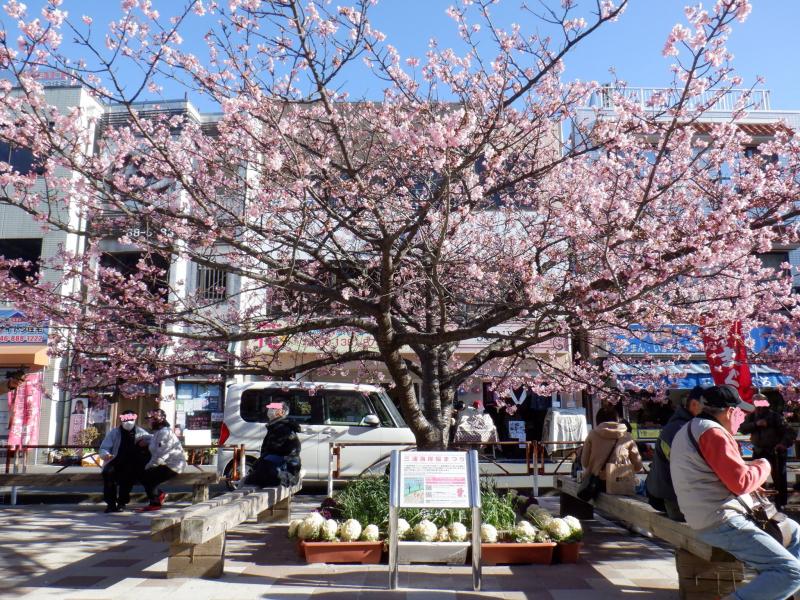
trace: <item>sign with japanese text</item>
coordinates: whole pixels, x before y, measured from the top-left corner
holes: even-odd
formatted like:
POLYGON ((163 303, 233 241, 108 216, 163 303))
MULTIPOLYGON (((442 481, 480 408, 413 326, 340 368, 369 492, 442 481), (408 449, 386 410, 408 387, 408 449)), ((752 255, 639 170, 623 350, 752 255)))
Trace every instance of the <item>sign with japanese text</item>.
POLYGON ((48 335, 47 326, 43 323, 34 323, 21 312, 14 309, 0 309, 0 344, 26 344, 43 345, 47 344, 48 335))
POLYGON ((715 385, 728 385, 734 387, 745 402, 752 404, 752 398, 754 393, 750 371, 747 362, 747 351, 742 332, 742 323, 737 321, 732 326, 726 339, 722 340, 708 336, 704 336, 706 356, 715 385))
POLYGON ((470 508, 468 480, 467 452, 402 452, 400 456, 400 507, 470 508))
POLYGON ((43 393, 41 373, 27 373, 15 389, 8 391, 9 418, 7 445, 34 445, 38 442, 40 419, 41 400, 43 393))

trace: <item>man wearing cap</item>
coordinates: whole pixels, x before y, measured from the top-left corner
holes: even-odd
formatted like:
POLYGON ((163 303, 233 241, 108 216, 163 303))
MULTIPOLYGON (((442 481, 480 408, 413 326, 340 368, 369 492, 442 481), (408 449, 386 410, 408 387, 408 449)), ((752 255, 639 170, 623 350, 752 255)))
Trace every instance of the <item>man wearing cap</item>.
POLYGON ((301 443, 297 434, 301 431, 299 424, 289 419, 289 408, 288 403, 281 401, 270 402, 265 406, 268 420, 267 427, 267 432, 263 441, 260 456, 244 483, 263 487, 281 485, 294 485, 299 479, 301 464, 300 459, 301 443))
POLYGON ((700 400, 703 390, 701 386, 696 386, 687 395, 661 431, 655 449, 654 455, 646 481, 647 494, 651 504, 658 509, 662 510, 659 503, 663 503, 663 509, 669 518, 676 521, 686 521, 679 508, 670 472, 670 463, 671 447, 674 437, 683 426, 692 419, 700 414, 702 407, 700 400))
POLYGON ((137 415, 133 410, 126 410, 119 415, 119 426, 110 430, 104 438, 99 450, 99 456, 104 462, 102 473, 103 479, 103 494, 107 507, 105 513, 122 512, 130 501, 130 493, 135 481, 140 480, 146 460, 143 449, 139 447, 139 442, 148 443, 150 435, 144 430, 136 425, 137 415))
POLYGON ((753 399, 756 411, 747 417, 741 428, 742 433, 750 434, 753 447, 753 458, 766 458, 771 466, 771 475, 774 486, 778 493, 776 504, 782 508, 787 504, 788 497, 787 482, 787 448, 792 447, 795 439, 795 432, 787 423, 783 416, 779 412, 771 410, 768 399, 763 394, 754 394, 753 399))
POLYGON ((757 572, 758 576, 731 596, 739 600, 785 600, 800 588, 800 531, 796 522, 788 520, 793 528, 792 542, 787 549, 748 519, 744 505, 753 506, 752 492, 759 490, 771 472, 768 460, 758 459, 748 464, 742 460, 734 435, 745 418, 745 411, 752 412, 753 406, 742 401, 737 391, 729 386, 715 386, 703 391, 701 398, 702 412, 681 428, 674 438, 671 449, 670 471, 679 506, 689 526, 696 530, 699 538, 708 544, 725 550, 757 572))

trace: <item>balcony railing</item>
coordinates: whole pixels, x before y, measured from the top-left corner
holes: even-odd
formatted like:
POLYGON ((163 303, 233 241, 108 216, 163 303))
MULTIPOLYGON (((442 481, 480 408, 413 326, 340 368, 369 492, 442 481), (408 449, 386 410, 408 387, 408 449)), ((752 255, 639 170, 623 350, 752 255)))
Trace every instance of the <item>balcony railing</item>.
MULTIPOLYGON (((711 111, 729 112, 738 109, 744 108, 749 111, 770 111, 770 90, 731 89, 717 97, 718 91, 710 90, 688 99, 688 108, 706 107, 711 111)), ((667 98, 670 102, 677 102, 677 96, 675 90, 668 88, 626 88, 619 90, 605 86, 592 93, 588 106, 611 110, 615 109, 615 96, 620 94, 627 99, 635 102, 643 109, 659 108, 667 98)))

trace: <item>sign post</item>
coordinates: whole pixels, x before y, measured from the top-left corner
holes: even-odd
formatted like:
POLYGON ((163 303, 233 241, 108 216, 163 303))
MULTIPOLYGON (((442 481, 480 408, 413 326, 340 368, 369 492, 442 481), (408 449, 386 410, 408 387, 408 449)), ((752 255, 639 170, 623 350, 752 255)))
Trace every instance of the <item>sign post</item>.
POLYGON ((472 512, 472 549, 473 589, 478 592, 481 587, 481 545, 480 540, 481 518, 481 503, 478 470, 478 455, 474 449, 467 452, 423 452, 394 450, 391 455, 390 470, 389 555, 390 589, 397 589, 399 582, 398 556, 399 542, 397 530, 399 508, 470 508, 472 512))

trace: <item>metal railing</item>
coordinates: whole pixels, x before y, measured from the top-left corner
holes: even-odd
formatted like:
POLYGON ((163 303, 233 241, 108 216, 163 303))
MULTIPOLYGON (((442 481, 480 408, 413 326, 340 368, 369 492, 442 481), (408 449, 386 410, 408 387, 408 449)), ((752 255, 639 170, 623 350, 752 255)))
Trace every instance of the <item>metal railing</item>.
MULTIPOLYGON (((688 99, 688 108, 708 107, 707 110, 727 112, 743 108, 749 111, 771 111, 770 90, 731 89, 723 93, 713 90, 709 90, 688 99)), ((670 88, 640 87, 633 87, 617 89, 608 86, 604 86, 592 93, 589 100, 589 107, 595 107, 608 110, 616 109, 615 97, 620 95, 627 100, 636 103, 642 109, 658 108, 666 102, 676 102, 678 98, 676 91, 670 88)))

